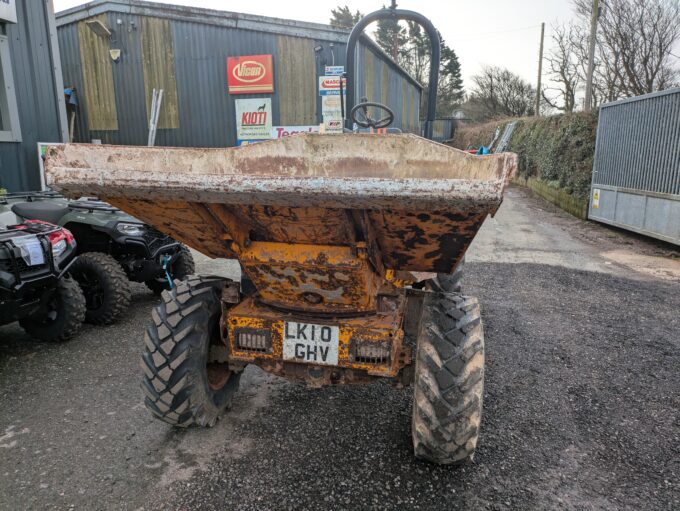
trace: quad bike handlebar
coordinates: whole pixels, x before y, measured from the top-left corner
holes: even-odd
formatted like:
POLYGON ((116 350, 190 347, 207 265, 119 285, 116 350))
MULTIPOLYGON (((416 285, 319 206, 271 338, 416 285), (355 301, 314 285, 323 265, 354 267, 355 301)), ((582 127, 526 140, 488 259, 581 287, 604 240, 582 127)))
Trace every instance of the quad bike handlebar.
POLYGON ((347 129, 352 129, 352 115, 355 111, 355 52, 357 43, 365 28, 371 23, 381 19, 407 20, 416 22, 424 28, 429 37, 431 48, 431 57, 428 90, 428 96, 427 115, 424 136, 428 139, 432 139, 433 123, 435 119, 436 111, 437 87, 438 83, 440 59, 440 40, 437 30, 429 19, 419 13, 409 10, 397 9, 394 1, 391 7, 378 10, 363 17, 353 28, 348 39, 346 54, 346 107, 344 111, 350 113, 350 119, 344 119, 347 129))

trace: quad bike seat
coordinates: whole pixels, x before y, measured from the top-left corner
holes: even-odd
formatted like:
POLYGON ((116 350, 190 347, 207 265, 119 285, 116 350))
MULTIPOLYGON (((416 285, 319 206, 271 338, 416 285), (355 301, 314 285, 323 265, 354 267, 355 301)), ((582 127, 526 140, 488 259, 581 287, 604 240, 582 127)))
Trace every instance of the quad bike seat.
POLYGON ((38 201, 34 202, 26 202, 14 204, 11 209, 16 214, 24 218, 31 219, 40 220, 55 224, 58 224, 60 219, 69 211, 69 207, 65 204, 60 204, 47 201, 38 201))

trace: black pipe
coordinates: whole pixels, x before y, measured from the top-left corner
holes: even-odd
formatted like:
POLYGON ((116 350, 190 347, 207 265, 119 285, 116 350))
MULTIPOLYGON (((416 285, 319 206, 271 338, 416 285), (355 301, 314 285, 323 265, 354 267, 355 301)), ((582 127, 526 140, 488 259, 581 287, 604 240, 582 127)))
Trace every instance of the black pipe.
MULTIPOLYGON (((345 112, 351 112, 355 102, 355 51, 357 43, 367 25, 380 19, 408 20, 416 22, 422 26, 428 34, 431 46, 431 55, 430 72, 428 88, 428 96, 427 115, 424 134, 425 138, 432 139, 433 124, 435 119, 436 111, 437 88, 438 82, 440 58, 440 42, 438 32, 430 20, 417 12, 392 8, 386 8, 366 15, 355 25, 348 39, 346 59, 346 71, 347 79, 345 112)), ((351 119, 343 119, 347 128, 351 130, 351 119)))

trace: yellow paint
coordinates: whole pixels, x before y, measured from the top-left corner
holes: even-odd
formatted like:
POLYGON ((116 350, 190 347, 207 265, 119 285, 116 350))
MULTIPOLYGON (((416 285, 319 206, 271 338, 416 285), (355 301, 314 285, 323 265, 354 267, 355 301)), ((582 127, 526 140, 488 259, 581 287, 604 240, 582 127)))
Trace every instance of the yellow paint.
POLYGON ((163 89, 163 95, 158 124, 158 129, 174 129, 179 128, 178 104, 175 72, 172 28, 169 20, 142 16, 140 37, 141 41, 145 95, 147 111, 147 120, 150 116, 153 89, 163 89))
POLYGON ((83 91, 89 130, 94 131, 118 130, 118 125, 115 94, 112 68, 113 62, 109 53, 110 47, 109 40, 99 36, 87 26, 86 21, 98 20, 107 27, 107 17, 105 13, 96 17, 89 18, 78 23, 78 34, 80 50, 80 60, 83 78, 83 91))

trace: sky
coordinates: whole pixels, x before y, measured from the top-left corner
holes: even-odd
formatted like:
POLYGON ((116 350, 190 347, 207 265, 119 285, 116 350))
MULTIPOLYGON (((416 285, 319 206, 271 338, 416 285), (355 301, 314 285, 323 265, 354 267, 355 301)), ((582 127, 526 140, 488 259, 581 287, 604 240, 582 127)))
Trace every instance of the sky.
MULTIPOLYGON (((535 85, 537 78, 541 21, 546 23, 546 52, 550 46, 551 26, 569 21, 574 16, 571 0, 397 0, 398 8, 416 10, 431 19, 449 45, 456 51, 460 61, 464 84, 468 89, 471 85, 471 77, 478 73, 484 64, 505 67, 518 74, 535 85)), ((304 1, 252 0, 247 2, 232 0, 164 0, 163 3, 185 5, 321 23, 328 23, 331 9, 340 5, 347 5, 354 11, 358 9, 364 14, 380 8, 390 0, 308 0, 304 1)), ((85 3, 81 0, 54 0, 55 11, 59 11, 85 3)), ((544 84, 549 78, 544 64, 544 84)))

